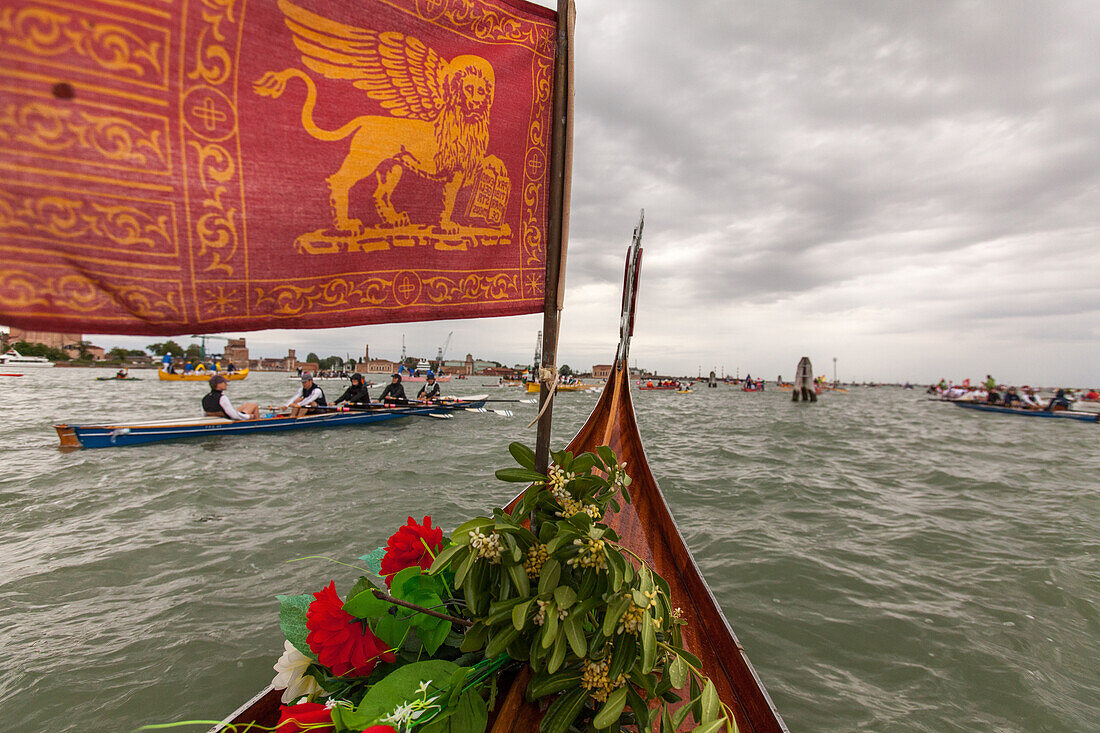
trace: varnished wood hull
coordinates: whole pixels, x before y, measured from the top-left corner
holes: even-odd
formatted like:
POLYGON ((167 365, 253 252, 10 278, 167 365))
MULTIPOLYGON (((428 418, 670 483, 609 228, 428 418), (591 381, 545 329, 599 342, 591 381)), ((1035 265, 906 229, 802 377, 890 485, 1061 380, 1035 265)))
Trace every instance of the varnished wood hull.
MULTIPOLYGON (((787 729, 702 576, 673 519, 648 465, 636 422, 627 378, 619 365, 609 378, 592 414, 568 446, 575 453, 594 450, 598 445, 609 445, 627 465, 627 470, 634 480, 630 488, 633 501, 614 517, 611 525, 621 534, 623 544, 648 561, 670 583, 673 605, 681 607, 689 623, 684 632, 685 647, 701 659, 704 671, 714 682, 722 700, 733 709, 741 733, 777 733, 787 729)), ((504 696, 490 728, 493 733, 531 733, 536 730, 542 712, 524 697, 527 676, 521 673, 504 696)), ((279 691, 267 690, 225 722, 240 725, 251 722, 272 726, 277 722, 279 691)))

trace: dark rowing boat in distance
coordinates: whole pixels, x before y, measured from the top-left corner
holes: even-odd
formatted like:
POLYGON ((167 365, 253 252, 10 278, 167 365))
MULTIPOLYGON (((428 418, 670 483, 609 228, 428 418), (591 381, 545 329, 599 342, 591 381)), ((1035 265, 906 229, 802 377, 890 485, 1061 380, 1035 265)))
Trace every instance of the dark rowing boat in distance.
POLYGON ((343 427, 381 422, 411 416, 449 417, 452 412, 483 407, 489 395, 477 395, 447 401, 437 404, 411 405, 391 408, 383 407, 367 410, 332 411, 298 417, 280 416, 243 421, 212 417, 138 422, 125 424, 80 425, 59 424, 54 426, 64 449, 117 447, 188 438, 283 432, 296 430, 343 427))
POLYGON ((1067 410, 1058 411, 1036 410, 1030 410, 973 402, 944 400, 950 401, 957 406, 971 410, 1006 414, 1027 417, 1065 419, 1096 423, 1100 420, 1100 415, 1090 412, 1067 410))

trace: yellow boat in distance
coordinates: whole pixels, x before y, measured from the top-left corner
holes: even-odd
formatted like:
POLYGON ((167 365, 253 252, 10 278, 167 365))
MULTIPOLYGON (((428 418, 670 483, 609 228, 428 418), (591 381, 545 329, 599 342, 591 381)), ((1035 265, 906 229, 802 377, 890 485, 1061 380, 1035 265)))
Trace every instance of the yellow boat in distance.
POLYGON ((178 381, 199 382, 209 380, 212 375, 219 374, 229 381, 236 381, 246 379, 249 373, 249 369, 245 368, 231 373, 227 372, 219 372, 202 370, 200 371, 194 371, 186 374, 180 373, 169 373, 160 368, 158 371, 158 378, 162 381, 178 381))
MULTIPOLYGON (((558 384, 556 390, 560 392, 579 391, 587 391, 597 388, 597 385, 579 383, 574 384, 558 384)), ((537 382, 526 382, 526 388, 528 393, 540 393, 540 384, 537 382)))

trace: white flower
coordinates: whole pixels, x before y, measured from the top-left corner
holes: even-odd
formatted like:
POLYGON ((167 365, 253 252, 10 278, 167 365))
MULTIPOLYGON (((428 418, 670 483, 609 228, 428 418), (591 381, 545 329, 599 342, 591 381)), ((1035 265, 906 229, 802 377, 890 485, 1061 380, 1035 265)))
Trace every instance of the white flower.
POLYGON ((290 641, 285 641, 283 654, 273 667, 277 674, 271 683, 274 688, 284 690, 280 700, 286 705, 303 696, 311 697, 316 694, 325 692, 313 677, 304 673, 313 661, 294 647, 290 641))
POLYGON ((424 680, 426 681, 421 681, 418 687, 418 691, 422 694, 426 694, 430 685, 430 680, 424 680))

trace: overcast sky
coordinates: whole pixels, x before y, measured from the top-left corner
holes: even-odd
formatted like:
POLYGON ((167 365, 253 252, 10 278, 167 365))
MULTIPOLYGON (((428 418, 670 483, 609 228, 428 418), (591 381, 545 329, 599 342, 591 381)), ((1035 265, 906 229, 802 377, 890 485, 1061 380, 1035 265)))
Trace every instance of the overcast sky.
MULTIPOLYGON (((682 2, 577 0, 575 150, 567 287, 559 361, 581 369, 610 361, 616 344, 623 257, 640 208, 646 208, 645 254, 632 362, 666 373, 695 374, 698 369, 790 377, 800 356, 810 355, 817 372, 831 375, 835 356, 841 380, 921 380, 993 375, 1006 382, 1099 384, 1100 235, 1100 3, 1095 0, 928 2, 873 0, 846 2, 682 2)), ((453 329, 449 357, 476 356, 513 362, 530 360, 542 316, 309 331, 269 331, 246 334, 253 355, 284 355, 286 348, 358 356, 369 341, 372 356, 397 357, 404 332, 411 355, 432 356, 453 329)), ((99 345, 143 345, 158 339, 98 336, 99 345)))

